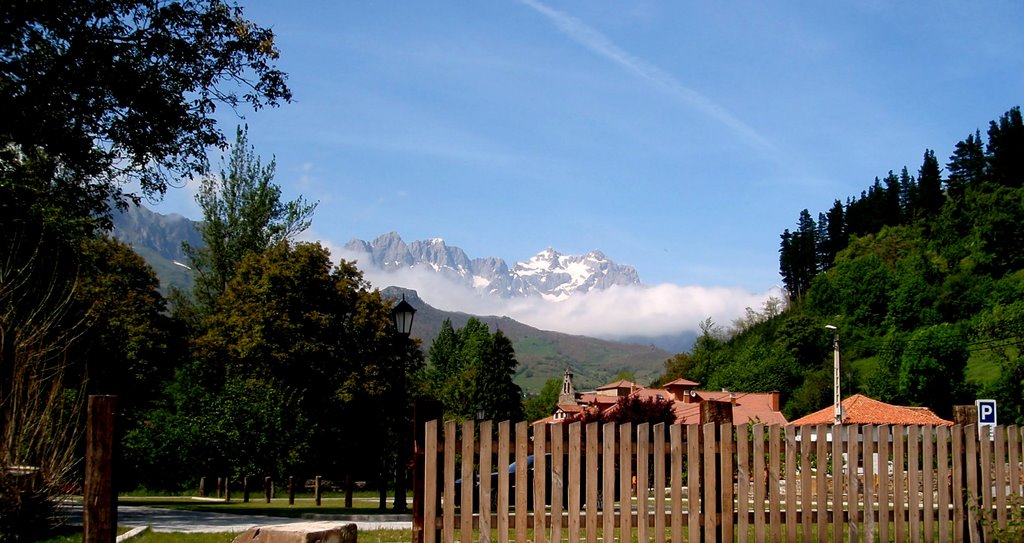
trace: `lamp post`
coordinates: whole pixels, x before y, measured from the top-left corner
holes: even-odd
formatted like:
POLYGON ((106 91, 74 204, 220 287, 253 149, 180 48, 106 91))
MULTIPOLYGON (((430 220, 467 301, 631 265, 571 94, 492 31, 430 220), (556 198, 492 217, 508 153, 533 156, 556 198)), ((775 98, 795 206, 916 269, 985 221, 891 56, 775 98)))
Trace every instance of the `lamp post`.
POLYGON ((405 299, 404 293, 400 302, 392 309, 392 316, 396 331, 399 335, 405 338, 410 337, 414 315, 416 311, 405 299))
POLYGON ((838 425, 842 424, 841 387, 841 370, 840 347, 838 328, 830 324, 824 327, 834 332, 833 344, 834 356, 834 425, 838 425))
MULTIPOLYGON (((392 309, 392 318, 396 332, 401 339, 403 350, 400 354, 400 374, 399 388, 397 396, 399 402, 406 402, 407 390, 404 346, 411 333, 415 310, 405 299, 403 293, 402 300, 392 309)), ((396 472, 395 493, 393 508, 395 512, 405 512, 407 508, 405 483, 406 479, 405 474, 409 458, 403 453, 407 451, 405 446, 410 440, 404 439, 406 431, 400 430, 398 464, 396 472)), ((406 428, 407 424, 402 423, 400 428, 406 428)))

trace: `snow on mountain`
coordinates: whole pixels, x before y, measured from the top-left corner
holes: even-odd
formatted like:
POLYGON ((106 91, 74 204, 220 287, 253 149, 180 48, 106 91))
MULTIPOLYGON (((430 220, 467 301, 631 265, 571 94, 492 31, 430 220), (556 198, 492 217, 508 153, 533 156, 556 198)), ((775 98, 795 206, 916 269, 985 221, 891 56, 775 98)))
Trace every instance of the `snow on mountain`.
POLYGON ((501 258, 491 257, 469 259, 461 248, 449 246, 441 238, 405 243, 397 233, 391 232, 371 241, 353 240, 346 244, 346 249, 368 255, 364 263, 385 271, 395 271, 403 269, 429 269, 448 279, 472 288, 479 292, 507 298, 536 296, 555 301, 565 300, 574 294, 606 289, 614 285, 641 285, 639 277, 634 267, 616 264, 600 251, 593 251, 581 256, 563 255, 552 248, 545 249, 525 262, 517 262, 510 268, 501 258))

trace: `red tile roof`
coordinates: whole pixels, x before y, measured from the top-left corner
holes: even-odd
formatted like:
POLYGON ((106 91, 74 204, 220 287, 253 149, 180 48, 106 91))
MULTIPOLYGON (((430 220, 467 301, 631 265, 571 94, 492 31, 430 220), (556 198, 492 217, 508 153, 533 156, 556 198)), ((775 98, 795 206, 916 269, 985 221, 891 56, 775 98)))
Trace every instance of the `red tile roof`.
MULTIPOLYGON (((643 398, 660 398, 672 402, 677 424, 698 424, 700 420, 700 400, 714 400, 732 402, 733 423, 738 425, 755 422, 769 425, 788 423, 780 411, 773 409, 773 393, 741 393, 705 391, 696 391, 697 395, 692 401, 679 401, 669 390, 640 387, 627 381, 620 381, 599 387, 597 390, 606 390, 633 386, 631 395, 643 398)), ((582 405, 586 405, 588 410, 597 410, 603 413, 614 408, 620 397, 589 392, 580 394, 578 400, 582 405)), ((557 406, 572 417, 577 414, 567 410, 565 405, 557 406)), ((698 385, 691 381, 677 380, 698 385)))
POLYGON ((684 386, 698 386, 700 383, 688 380, 683 378, 680 378, 663 385, 666 389, 671 386, 675 385, 684 386))
POLYGON ((597 388, 598 391, 605 390, 612 390, 622 388, 626 388, 631 390, 635 387, 639 387, 636 384, 627 380, 620 380, 615 382, 606 384, 597 388))
MULTIPOLYGON (((860 394, 855 394, 842 401, 843 418, 842 424, 891 424, 914 425, 937 425, 952 426, 952 422, 939 417, 927 408, 898 406, 885 403, 860 394)), ((832 424, 834 420, 834 407, 830 406, 789 423, 795 426, 825 424, 832 424)))

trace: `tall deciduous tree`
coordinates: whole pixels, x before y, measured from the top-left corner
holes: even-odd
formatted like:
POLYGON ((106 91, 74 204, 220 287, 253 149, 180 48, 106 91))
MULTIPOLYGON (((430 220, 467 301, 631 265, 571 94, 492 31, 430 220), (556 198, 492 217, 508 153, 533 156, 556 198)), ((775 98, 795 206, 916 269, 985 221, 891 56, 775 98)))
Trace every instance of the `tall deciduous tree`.
POLYGON ((278 56, 272 31, 245 19, 241 8, 216 0, 186 0, 175 2, 140 0, 91 1, 64 3, 13 0, 5 4, 0 39, 0 107, 6 119, 0 126, 0 160, 8 171, 24 170, 26 156, 49 162, 36 187, 50 182, 70 202, 77 202, 76 216, 83 217, 105 213, 109 198, 121 195, 121 182, 130 178, 138 180, 145 194, 162 194, 171 181, 207 171, 207 147, 225 144, 213 116, 220 104, 235 108, 244 103, 255 109, 291 100, 285 74, 273 66, 278 56))
POLYGON ((947 417, 951 415, 951 406, 970 398, 971 392, 964 378, 964 371, 968 357, 967 342, 963 334, 955 325, 941 324, 919 329, 911 335, 903 351, 899 371, 899 390, 902 397, 909 401, 932 408, 937 413, 947 417))
POLYGON ((309 204, 302 197, 288 202, 281 201, 281 188, 273 182, 275 171, 275 162, 264 165, 248 142, 247 129, 238 126, 235 142, 232 147, 226 164, 219 176, 204 178, 196 200, 203 212, 203 220, 199 227, 204 245, 199 247, 186 246, 196 277, 194 294, 201 307, 208 308, 223 291, 228 282, 234 277, 237 264, 246 254, 263 251, 282 241, 291 241, 297 235, 308 228, 316 204, 309 204))

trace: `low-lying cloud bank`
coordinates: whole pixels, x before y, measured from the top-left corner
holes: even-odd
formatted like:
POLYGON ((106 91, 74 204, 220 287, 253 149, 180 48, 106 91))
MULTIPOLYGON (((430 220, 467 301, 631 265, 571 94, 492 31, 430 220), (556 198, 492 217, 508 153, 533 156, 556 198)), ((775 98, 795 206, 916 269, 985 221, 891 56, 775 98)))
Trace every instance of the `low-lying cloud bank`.
MULTIPOLYGON (((778 288, 756 294, 739 288, 668 285, 616 287, 573 296, 565 301, 554 302, 537 297, 507 299, 485 295, 426 270, 415 269, 387 272, 368 266, 359 265, 366 279, 376 288, 398 286, 415 290, 426 303, 443 310, 464 312, 469 314, 506 316, 539 329, 610 339, 667 336, 699 331, 699 324, 710 317, 718 325, 729 327, 735 320, 744 316, 747 308, 761 309, 769 297, 782 298, 778 288)), ((343 259, 357 261, 366 255, 331 246, 332 254, 343 259)))

